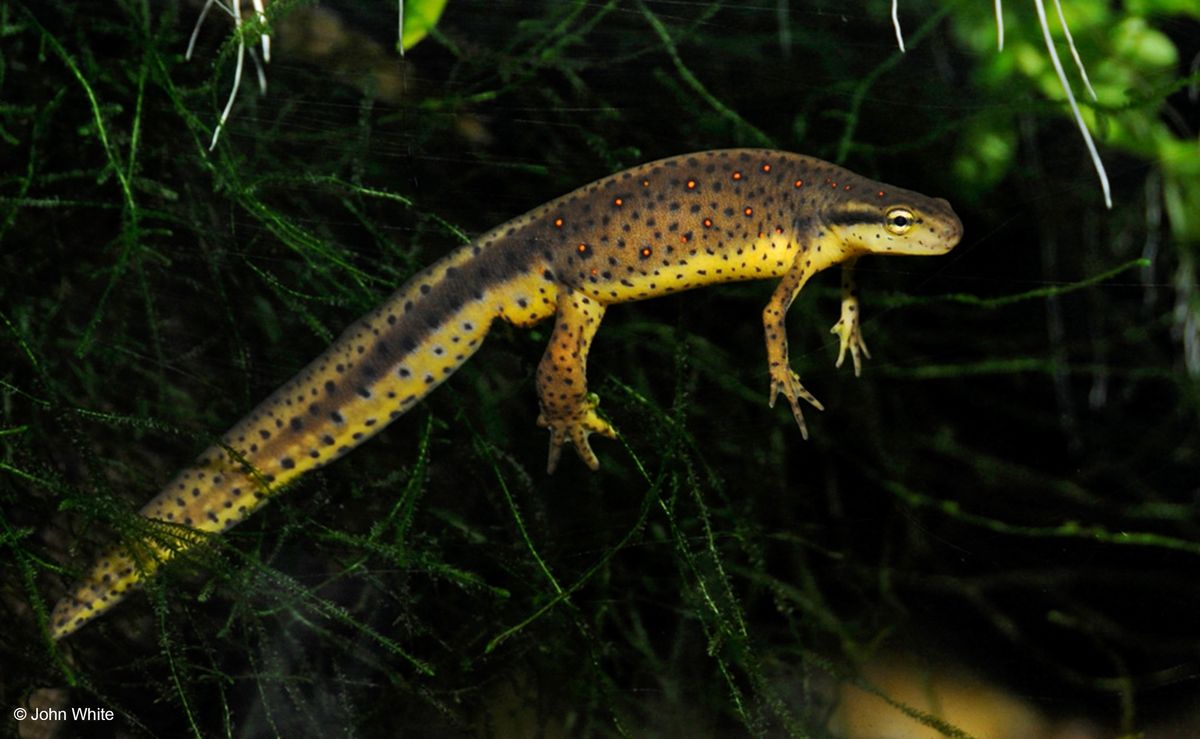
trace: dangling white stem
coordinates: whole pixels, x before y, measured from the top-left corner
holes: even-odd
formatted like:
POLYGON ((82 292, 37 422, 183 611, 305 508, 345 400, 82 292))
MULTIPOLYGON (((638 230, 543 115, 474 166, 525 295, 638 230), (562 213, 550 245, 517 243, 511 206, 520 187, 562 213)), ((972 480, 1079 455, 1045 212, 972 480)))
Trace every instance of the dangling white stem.
POLYGON ((1067 23, 1064 16, 1060 0, 1055 0, 1056 9, 1070 50, 1076 64, 1085 86, 1093 100, 1097 100, 1096 94, 1090 83, 1090 81, 1075 45, 1067 23))
POLYGON ((995 10, 998 39, 998 51, 1003 51, 1004 45, 1004 23, 1002 13, 1002 0, 995 0, 995 10))
POLYGON ((1100 178, 1106 205, 1111 210, 1112 204, 1110 187, 1106 172, 1090 133, 1084 121, 1069 84, 1054 45, 1049 29, 1043 0, 1034 0, 1042 30, 1046 47, 1077 124, 1082 134, 1096 170, 1100 178))
MULTIPOLYGON (((270 63, 270 37, 265 30, 261 34, 261 42, 263 54, 263 63, 270 63)), ((265 28, 266 20, 264 4, 263 0, 252 0, 253 5, 257 19, 265 28)))
MULTIPOLYGON (((220 117, 210 145, 210 151, 214 149, 230 113, 239 89, 246 48, 240 34, 238 33, 238 48, 233 85, 229 97, 220 117)), ((233 14, 235 21, 235 31, 240 32, 242 25, 239 2, 235 0, 232 4, 233 14)))
POLYGON ((265 95, 267 91, 267 79, 263 64, 259 59, 253 48, 247 50, 254 65, 261 94, 265 95))
POLYGON ((206 1, 198 17, 189 40, 185 55, 185 59, 190 61, 200 29, 209 11, 216 0, 206 0, 206 1))
POLYGON ((893 0, 891 11, 892 22, 894 27, 899 48, 902 53, 906 52, 898 15, 898 0, 893 0))
POLYGON ((405 53, 403 38, 404 28, 404 0, 398 0, 398 40, 397 44, 401 58, 403 58, 405 53))

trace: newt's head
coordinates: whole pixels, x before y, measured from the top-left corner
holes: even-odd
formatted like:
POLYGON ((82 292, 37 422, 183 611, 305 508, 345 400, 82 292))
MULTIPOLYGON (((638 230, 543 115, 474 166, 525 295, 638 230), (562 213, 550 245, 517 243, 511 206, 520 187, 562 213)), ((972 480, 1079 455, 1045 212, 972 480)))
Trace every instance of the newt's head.
POLYGON ((866 196, 842 199, 830 205, 823 215, 824 224, 849 250, 862 253, 933 255, 946 253, 958 243, 963 233, 962 224, 945 199, 927 197, 918 193, 879 184, 866 196))

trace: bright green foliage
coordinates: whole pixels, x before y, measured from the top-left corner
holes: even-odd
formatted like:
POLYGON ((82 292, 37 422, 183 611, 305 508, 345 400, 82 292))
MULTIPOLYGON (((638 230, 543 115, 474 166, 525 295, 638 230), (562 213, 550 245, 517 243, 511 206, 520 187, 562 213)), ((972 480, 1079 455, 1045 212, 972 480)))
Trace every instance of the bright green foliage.
POLYGON ((1017 154, 1017 132, 1013 126, 998 126, 991 122, 978 117, 967 126, 959 140, 959 146, 962 152, 954 161, 954 172, 961 181, 971 183, 975 197, 980 197, 1007 176, 1017 154))
POLYGON ((10 0, 0 3, 0 552, 0 697, 6 716, 32 696, 115 710, 108 733, 133 736, 836 736, 827 725, 837 677, 883 699, 883 722, 918 721, 949 737, 972 733, 964 721, 869 681, 869 666, 905 651, 930 668, 967 666, 1046 720, 1089 716, 1105 735, 1152 735, 1172 698, 1193 707, 1200 664, 1200 508, 1200 388, 1185 368, 1200 364, 1194 255, 1200 170, 1184 33, 1197 14, 1192 2, 1062 0, 1099 101, 1075 87, 1114 181, 1114 209, 1107 210, 1045 54, 1030 2, 1006 1, 1006 49, 998 53, 991 1, 900 0, 907 52, 899 54, 885 3, 620 0, 454 0, 425 40, 399 59, 395 2, 275 0, 266 9, 276 42, 263 94, 251 59, 218 146, 208 149, 231 88, 238 43, 261 49, 256 19, 236 38, 229 18, 213 12, 185 62, 196 2, 10 0), (545 476, 546 433, 538 427, 533 375, 550 331, 498 326, 476 356, 421 405, 343 459, 317 472, 62 644, 51 643, 44 625, 51 602, 104 548, 147 529, 134 513, 177 470, 412 274, 471 237, 598 177, 662 155, 740 145, 768 145, 825 158, 890 183, 950 199, 966 226, 964 242, 944 258, 861 260, 858 275, 870 359, 860 377, 834 367, 838 277, 822 273, 798 297, 787 322, 794 366, 823 404, 804 443, 786 409, 769 410, 761 312, 771 284, 727 285, 609 309, 589 359, 591 386, 622 439, 598 443, 599 473, 568 464, 545 476))
POLYGON ((1127 0, 1123 4, 1127 6, 1130 12, 1139 15, 1190 16, 1194 18, 1200 18, 1200 6, 1191 0, 1127 0))
POLYGON ((406 50, 410 49, 422 41, 437 24, 449 0, 404 0, 403 34, 400 45, 406 50))
MULTIPOLYGON (((1064 15, 1097 99, 1088 96, 1071 58, 1062 26, 1048 1, 1050 27, 1087 124, 1101 146, 1109 150, 1132 153, 1156 162, 1163 174, 1163 200, 1169 205, 1172 233, 1181 244, 1200 242, 1200 201, 1196 200, 1200 185, 1192 165, 1198 158, 1195 139, 1181 138, 1180 132, 1164 117, 1162 92, 1178 88, 1179 52, 1168 36, 1154 27, 1149 16, 1160 13, 1197 12, 1195 3, 1139 3, 1115 4, 1100 0, 1063 0, 1064 15)), ((972 123, 969 135, 961 140, 955 169, 980 193, 995 185, 1016 162, 1012 101, 1026 95, 1027 83, 1031 83, 1043 98, 1062 104, 1066 97, 1048 57, 1036 19, 1026 4, 1005 3, 1005 50, 997 51, 995 33, 987 28, 996 22, 989 3, 975 3, 958 7, 951 21, 958 37, 980 61, 975 73, 983 92, 992 94, 997 112, 981 114, 972 123)), ((1055 106, 1064 116, 1069 114, 1064 104, 1055 106)))

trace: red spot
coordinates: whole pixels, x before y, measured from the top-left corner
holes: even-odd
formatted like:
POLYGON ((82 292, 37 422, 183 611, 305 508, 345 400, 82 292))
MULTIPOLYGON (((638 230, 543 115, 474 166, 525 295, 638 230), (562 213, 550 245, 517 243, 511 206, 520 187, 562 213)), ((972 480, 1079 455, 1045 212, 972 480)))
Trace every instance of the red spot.
POLYGON ((582 243, 578 244, 577 249, 579 253, 583 253, 587 251, 588 247, 586 243, 582 243))
POLYGON ((554 222, 555 227, 557 227, 561 228, 562 227, 564 222, 562 218, 557 218, 554 222))
POLYGON ((613 202, 615 206, 620 206, 624 203, 623 202, 622 198, 615 198, 613 202))
POLYGON ((750 207, 746 207, 744 210, 744 214, 747 216, 751 216, 753 213, 753 209, 750 207))
POLYGON ((765 172, 769 172, 771 169, 771 165, 767 164, 763 164, 762 167, 762 171, 765 172))
POLYGON ((688 180, 685 186, 689 189, 695 189, 696 185, 697 184, 695 180, 688 180))
POLYGON ((702 222, 705 228, 711 228, 713 224, 712 220, 708 218, 705 218, 702 222))
POLYGON ((599 273, 598 268, 592 268, 591 272, 591 276, 596 277, 599 273))
POLYGON ((653 250, 649 247, 643 247, 640 252, 642 257, 646 258, 650 256, 653 250))
POLYGON ((851 185, 845 185, 843 188, 844 191, 850 191, 851 189, 851 185))
POLYGON ((689 239, 689 238, 686 234, 681 236, 681 242, 684 243, 688 243, 689 239))
POLYGON ((778 235, 782 235, 783 231, 782 227, 776 227, 774 232, 778 235))
POLYGON ((804 186, 804 181, 801 179, 797 179, 794 183, 795 188, 800 188, 804 186))
POLYGON ((835 189, 838 187, 837 183, 829 180, 827 180, 827 182, 831 187, 831 188, 835 189))
POLYGON ((732 179, 736 181, 742 179, 742 173, 739 171, 734 171, 732 174, 732 179))
POLYGON ((878 191, 877 193, 877 197, 879 198, 883 198, 885 196, 885 192, 883 191, 878 191))
POLYGON ((650 183, 651 182, 647 179, 643 179, 641 183, 643 187, 649 187, 650 183))

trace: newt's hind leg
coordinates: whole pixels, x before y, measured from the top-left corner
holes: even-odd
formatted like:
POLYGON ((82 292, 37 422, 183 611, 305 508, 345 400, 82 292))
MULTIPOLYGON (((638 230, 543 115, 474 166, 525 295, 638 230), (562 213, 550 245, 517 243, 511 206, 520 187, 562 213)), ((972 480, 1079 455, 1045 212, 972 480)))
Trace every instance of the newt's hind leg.
POLYGON ((551 437, 547 469, 551 474, 556 468, 564 441, 569 441, 585 464, 595 471, 600 463, 589 446, 588 436, 594 432, 615 440, 617 434, 610 424, 596 414, 597 398, 586 391, 586 363, 588 350, 605 311, 605 306, 579 292, 563 287, 558 294, 555 324, 547 349, 538 367, 537 384, 541 411, 537 424, 550 430, 551 437))

